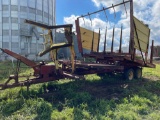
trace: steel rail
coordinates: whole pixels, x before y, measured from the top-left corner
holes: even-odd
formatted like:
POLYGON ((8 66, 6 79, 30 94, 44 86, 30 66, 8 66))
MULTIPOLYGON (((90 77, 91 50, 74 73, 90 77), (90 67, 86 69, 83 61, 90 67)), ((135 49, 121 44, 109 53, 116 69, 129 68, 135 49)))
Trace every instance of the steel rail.
POLYGON ((90 15, 98 13, 111 8, 116 7, 123 4, 130 2, 130 1, 131 0, 127 1, 114 5, 110 6, 111 7, 104 8, 100 10, 90 13, 89 13, 85 15, 83 15, 77 18, 82 18, 87 16, 91 16, 90 15))

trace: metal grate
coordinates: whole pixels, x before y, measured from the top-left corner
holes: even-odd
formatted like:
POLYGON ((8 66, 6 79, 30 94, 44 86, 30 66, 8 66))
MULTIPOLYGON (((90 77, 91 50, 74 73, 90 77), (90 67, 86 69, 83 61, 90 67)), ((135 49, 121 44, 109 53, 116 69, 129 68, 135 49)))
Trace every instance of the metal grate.
POLYGON ((39 42, 38 47, 39 48, 37 49, 42 50, 44 45, 42 43, 40 44, 39 42))
POLYGON ((29 8, 29 12, 35 14, 36 12, 37 11, 33 8, 29 8))
POLYGON ((12 42, 11 45, 12 48, 19 48, 19 43, 17 42, 12 42))
POLYGON ((49 19, 53 20, 52 19, 52 15, 49 15, 49 19))
POLYGON ((31 48, 35 48, 36 47, 36 43, 31 43, 31 48))
POLYGON ((16 18, 12 17, 11 20, 12 23, 18 23, 18 18, 16 18))
POLYGON ((20 7, 20 11, 23 12, 27 12, 27 7, 21 6, 20 7))
POLYGON ((12 36, 18 36, 19 35, 19 31, 17 30, 12 30, 12 36))
POLYGON ((9 23, 9 17, 4 17, 2 18, 3 22, 4 23, 9 23))
POLYGON ((41 10, 37 10, 37 15, 41 15, 42 17, 42 13, 43 14, 41 10))
POLYGON ((8 11, 9 10, 9 6, 7 5, 2 5, 2 10, 4 11, 8 11))
POLYGON ((9 48, 9 42, 4 42, 2 43, 3 47, 4 48, 9 48))
POLYGON ((44 17, 48 18, 48 13, 44 12, 44 17))
POLYGON ((4 36, 8 36, 9 34, 9 30, 3 30, 3 34, 4 36))
POLYGON ((18 11, 18 6, 16 5, 11 5, 11 11, 18 11))

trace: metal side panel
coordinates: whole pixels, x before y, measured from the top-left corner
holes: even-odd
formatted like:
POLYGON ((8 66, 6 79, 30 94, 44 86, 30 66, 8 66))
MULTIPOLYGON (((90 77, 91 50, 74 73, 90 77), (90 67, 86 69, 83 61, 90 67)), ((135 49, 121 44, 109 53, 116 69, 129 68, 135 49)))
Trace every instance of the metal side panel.
POLYGON ((97 51, 99 36, 99 33, 97 33, 87 29, 80 27, 81 39, 83 49, 84 48, 88 50, 91 50, 92 48, 92 39, 94 41, 93 44, 93 51, 97 52, 95 51, 97 51), (93 34, 94 33, 94 36, 93 34))
POLYGON ((134 17, 135 28, 134 31, 134 44, 135 42, 134 47, 135 48, 138 50, 142 50, 142 52, 146 52, 145 53, 148 51, 148 47, 150 34, 150 29, 146 26, 148 25, 146 25, 142 22, 138 20, 138 19, 134 17), (141 49, 140 48, 141 46, 141 49))

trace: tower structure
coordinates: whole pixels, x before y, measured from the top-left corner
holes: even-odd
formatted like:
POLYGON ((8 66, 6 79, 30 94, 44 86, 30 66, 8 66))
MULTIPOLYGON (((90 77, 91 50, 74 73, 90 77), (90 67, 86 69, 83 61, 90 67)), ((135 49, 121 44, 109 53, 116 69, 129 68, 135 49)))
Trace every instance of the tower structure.
MULTIPOLYGON (((41 28, 35 27, 31 25, 25 23, 24 20, 27 19, 38 22, 48 25, 55 25, 55 4, 56 0, 0 0, 0 48, 4 48, 8 49, 25 56, 31 59, 48 59, 49 57, 50 56, 46 55, 41 58, 37 57, 37 53, 43 49, 43 36, 40 36, 40 32, 41 34, 44 32, 41 28)), ((0 59, 8 59, 6 55, 3 53, 0 57, 0 59)))

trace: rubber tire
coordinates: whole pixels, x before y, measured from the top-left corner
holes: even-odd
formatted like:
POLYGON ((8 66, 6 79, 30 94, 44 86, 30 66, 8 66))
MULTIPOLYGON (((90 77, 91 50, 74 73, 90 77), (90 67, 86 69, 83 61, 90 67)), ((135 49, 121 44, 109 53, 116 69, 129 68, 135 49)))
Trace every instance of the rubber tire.
POLYGON ((131 67, 130 69, 127 69, 124 74, 126 80, 130 80, 130 81, 134 79, 134 71, 131 67))
POLYGON ((136 68, 135 71, 135 78, 137 79, 141 79, 142 77, 142 68, 136 68))

